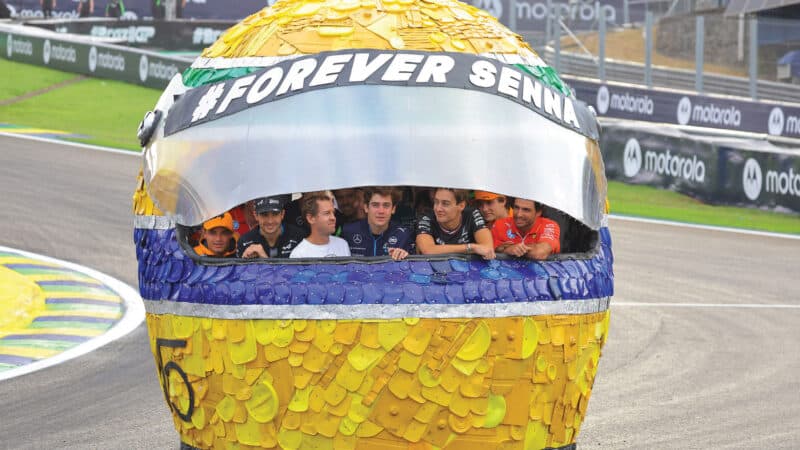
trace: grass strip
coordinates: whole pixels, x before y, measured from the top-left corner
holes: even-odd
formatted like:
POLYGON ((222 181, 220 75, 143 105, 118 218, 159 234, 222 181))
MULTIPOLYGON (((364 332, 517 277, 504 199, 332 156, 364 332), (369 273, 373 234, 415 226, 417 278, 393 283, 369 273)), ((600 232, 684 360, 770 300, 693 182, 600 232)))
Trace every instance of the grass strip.
POLYGON ((40 90, 73 78, 77 75, 71 73, 25 64, 14 62, 0 58, 0 73, 4 82, 0 84, 0 100, 6 100, 24 95, 34 91, 40 90))
MULTIPOLYGON (((31 127, 65 131, 86 136, 86 138, 68 138, 69 140, 91 144, 133 150, 139 150, 136 134, 138 126, 146 111, 151 110, 160 96, 159 90, 109 80, 89 78, 0 108, 0 122, 31 127)), ((23 79, 43 71, 48 71, 63 74, 54 70, 0 60, 5 64, 13 65, 16 75, 11 77, 12 80, 23 79)), ((67 78, 72 78, 73 74, 64 74, 67 78)))
POLYGON ((748 208, 709 205, 679 193, 646 186, 635 186, 609 180, 609 199, 612 214, 625 215, 701 224, 781 233, 800 234, 800 215, 785 214, 748 208))

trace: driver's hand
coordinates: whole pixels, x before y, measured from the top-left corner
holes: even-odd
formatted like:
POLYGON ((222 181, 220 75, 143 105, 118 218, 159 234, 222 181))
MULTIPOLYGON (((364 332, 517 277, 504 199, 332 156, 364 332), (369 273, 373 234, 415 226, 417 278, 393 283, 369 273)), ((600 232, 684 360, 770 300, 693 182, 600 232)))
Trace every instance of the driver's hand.
POLYGON ((252 244, 245 249, 242 255, 242 258, 268 258, 268 256, 265 252, 261 244, 256 243, 252 244))
POLYGON ((526 254, 530 249, 528 246, 522 243, 514 244, 504 249, 504 253, 517 257, 521 257, 526 255, 526 254))
POLYGON ((397 261, 405 259, 409 254, 407 251, 401 248, 389 248, 388 251, 389 255, 393 260, 397 261))
POLYGON ((471 244, 471 248, 473 252, 481 256, 487 260, 495 259, 496 255, 495 256, 495 251, 493 247, 479 244, 471 244))

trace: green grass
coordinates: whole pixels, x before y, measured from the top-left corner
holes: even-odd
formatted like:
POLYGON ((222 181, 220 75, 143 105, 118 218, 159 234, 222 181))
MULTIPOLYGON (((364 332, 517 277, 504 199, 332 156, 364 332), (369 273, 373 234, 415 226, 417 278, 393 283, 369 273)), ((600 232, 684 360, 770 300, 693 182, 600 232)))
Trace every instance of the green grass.
POLYGON ((0 100, 10 99, 27 93, 41 89, 69 79, 75 78, 78 75, 30 65, 17 63, 0 58, 0 80, 4 80, 0 85, 0 100))
POLYGON ((701 224, 785 233, 800 234, 800 215, 784 214, 753 209, 724 206, 712 206, 678 193, 645 186, 637 186, 611 181, 609 181, 609 199, 612 214, 627 215, 701 224))
MULTIPOLYGON (((0 106, 0 123, 7 123, 29 127, 52 129, 88 136, 84 138, 71 140, 92 144, 134 150, 139 150, 136 134, 138 125, 145 113, 154 106, 160 94, 159 90, 141 87, 125 83, 99 79, 88 78, 76 83, 5 106, 0 106)), ((57 74, 65 75, 60 72, 28 65, 0 60, 4 67, 12 67, 15 74, 11 79, 37 79, 39 83, 29 82, 21 83, 31 90, 40 89, 43 82, 50 81, 58 82, 64 78, 72 78, 74 74, 68 74, 60 79, 57 74)), ((5 86, 0 89, 0 98, 11 90, 5 86)), ((21 90, 14 88, 17 93, 21 90)))

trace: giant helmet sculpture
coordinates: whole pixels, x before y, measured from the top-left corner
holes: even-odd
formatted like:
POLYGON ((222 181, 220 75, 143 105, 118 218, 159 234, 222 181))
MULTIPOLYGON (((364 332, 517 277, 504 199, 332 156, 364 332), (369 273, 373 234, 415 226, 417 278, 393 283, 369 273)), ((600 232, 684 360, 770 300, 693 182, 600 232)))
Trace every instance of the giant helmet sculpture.
POLYGON ((175 77, 139 128, 145 157, 133 203, 140 290, 147 309, 147 324, 163 393, 184 448, 397 449, 572 448, 585 415, 608 325, 613 282, 611 243, 606 223, 606 182, 599 148, 597 118, 523 40, 483 11, 455 0, 281 0, 229 29, 182 74, 175 77), (400 262, 388 258, 276 259, 241 260, 200 257, 190 249, 187 229, 251 199, 261 196, 373 185, 450 187, 487 190, 543 202, 547 214, 561 225, 562 254, 540 261, 501 258, 491 261, 468 255, 412 256, 400 262))

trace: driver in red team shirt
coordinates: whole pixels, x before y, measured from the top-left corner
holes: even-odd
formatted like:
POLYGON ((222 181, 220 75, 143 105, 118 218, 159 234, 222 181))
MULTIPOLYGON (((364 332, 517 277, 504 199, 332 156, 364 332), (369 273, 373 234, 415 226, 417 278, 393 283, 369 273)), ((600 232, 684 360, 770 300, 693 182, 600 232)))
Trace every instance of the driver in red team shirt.
POLYGON ((542 217, 542 205, 532 200, 516 198, 514 203, 513 210, 513 216, 497 220, 494 225, 492 231, 495 248, 497 253, 505 253, 513 256, 539 260, 546 259, 549 255, 560 253, 560 228, 557 223, 549 219, 542 217))

